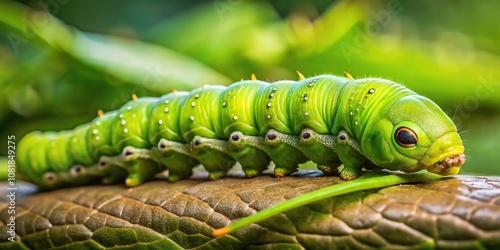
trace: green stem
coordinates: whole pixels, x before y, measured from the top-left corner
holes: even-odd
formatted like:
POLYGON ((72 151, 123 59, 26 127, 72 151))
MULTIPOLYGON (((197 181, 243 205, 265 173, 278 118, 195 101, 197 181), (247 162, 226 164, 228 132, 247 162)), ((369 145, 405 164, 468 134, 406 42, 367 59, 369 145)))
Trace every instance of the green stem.
POLYGON ((270 217, 295 208, 331 197, 364 190, 380 188, 406 183, 425 182, 435 181, 444 178, 444 176, 428 173, 418 173, 414 174, 390 175, 360 179, 330 186, 308 193, 289 200, 270 208, 261 211, 257 213, 242 219, 228 226, 213 231, 213 236, 220 236, 234 231, 254 223, 259 222, 270 217))

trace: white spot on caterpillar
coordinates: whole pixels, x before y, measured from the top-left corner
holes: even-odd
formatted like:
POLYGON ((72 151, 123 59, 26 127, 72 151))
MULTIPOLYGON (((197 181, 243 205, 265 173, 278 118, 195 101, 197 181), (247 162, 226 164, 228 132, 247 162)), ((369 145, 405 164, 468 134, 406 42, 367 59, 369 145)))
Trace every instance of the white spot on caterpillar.
POLYGON ((223 107, 226 107, 227 105, 228 104, 224 101, 222 104, 223 107))
POLYGON ((373 89, 370 89, 368 93, 371 94, 375 92, 375 89, 371 88, 373 89))
POLYGON ((311 87, 314 85, 312 81, 311 84, 310 82, 308 86, 311 87))
POLYGON ((269 119, 271 119, 271 116, 269 115, 266 117, 269 119))
POLYGON ((305 112, 304 115, 307 116, 310 114, 307 112, 305 112))
POLYGON ((358 122, 356 120, 355 125, 358 125, 358 122))
POLYGON ((267 104, 268 109, 270 106, 271 108, 271 103, 269 101, 267 104))
POLYGON ((95 140, 98 140, 96 141, 100 140, 100 137, 99 136, 95 136, 95 140))
POLYGON ((127 106, 127 110, 131 110, 133 108, 131 106, 127 106))
POLYGON ((98 130, 96 129, 95 129, 91 132, 95 135, 98 134, 98 130))
POLYGON ((168 98, 166 101, 165 99, 165 104, 168 104, 169 102, 168 98))
POLYGON ((192 102, 191 105, 193 108, 195 106, 195 102, 192 102))
POLYGON ((235 115, 234 117, 233 115, 233 119, 236 120, 239 118, 235 115))
POLYGON ((126 125, 126 120, 121 120, 121 124, 124 125, 126 125))
POLYGON ((356 111, 359 112, 359 108, 356 108, 356 111))
POLYGON ((277 91, 277 88, 275 87, 271 90, 276 91, 277 91))
POLYGON ((353 114, 352 110, 350 113, 349 111, 349 115, 353 115, 353 114))
POLYGON ((124 133, 128 133, 128 129, 126 127, 123 131, 124 133))
POLYGON ((193 121, 194 121, 195 117, 194 119, 194 116, 190 116, 190 120, 193 121))
POLYGON ((274 93, 271 93, 269 96, 269 98, 272 98, 274 95, 274 93))
POLYGON ((158 122, 159 125, 163 124, 163 122, 164 121, 160 120, 158 122))
POLYGON ((123 114, 119 114, 119 118, 123 118, 123 114))
POLYGON ((308 100, 308 97, 306 96, 304 96, 303 100, 306 101, 308 100))
POLYGON ((366 104, 363 108, 367 108, 366 104))
POLYGON ((98 126, 101 124, 100 121, 98 121, 94 124, 98 126))
POLYGON ((168 113, 169 109, 168 107, 163 110, 165 111, 163 112, 168 113))
POLYGON ((199 94, 197 94, 196 93, 195 98, 199 98, 199 94))

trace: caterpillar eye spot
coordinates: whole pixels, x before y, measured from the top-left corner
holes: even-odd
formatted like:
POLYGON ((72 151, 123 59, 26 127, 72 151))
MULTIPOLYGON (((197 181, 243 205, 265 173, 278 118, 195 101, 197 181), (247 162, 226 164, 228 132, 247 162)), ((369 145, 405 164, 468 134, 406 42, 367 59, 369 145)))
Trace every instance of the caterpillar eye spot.
POLYGON ((277 135, 272 133, 269 133, 267 136, 267 137, 269 140, 273 140, 276 139, 277 135))
POLYGON ((342 141, 347 139, 346 135, 342 134, 339 136, 340 141, 341 139, 342 141))
POLYGON ((78 166, 74 166, 71 170, 71 175, 76 176, 77 176, 84 172, 84 170, 82 166, 76 165, 78 166))
POLYGON ((302 134, 302 138, 307 139, 311 137, 311 134, 309 132, 305 132, 302 134))
POLYGON ((99 165, 101 168, 106 166, 107 164, 108 163, 104 160, 101 160, 99 163, 99 165))
POLYGON ((124 152, 124 156, 129 156, 133 154, 133 152, 127 150, 127 151, 124 152))
POLYGON ((46 172, 43 176, 43 178, 47 184, 51 185, 52 184, 56 183, 57 181, 57 177, 55 173, 50 172, 46 172))
POLYGON ((395 139, 398 145, 402 147, 408 148, 413 147, 417 144, 418 138, 416 134, 410 129, 406 127, 401 127, 396 130, 395 135, 395 139))
POLYGON ((239 135, 235 135, 237 134, 233 135, 232 135, 231 139, 234 141, 238 141, 240 139, 239 135))
POLYGON ((199 144, 200 146, 201 142, 200 140, 195 140, 194 143, 194 145, 198 146, 199 144))

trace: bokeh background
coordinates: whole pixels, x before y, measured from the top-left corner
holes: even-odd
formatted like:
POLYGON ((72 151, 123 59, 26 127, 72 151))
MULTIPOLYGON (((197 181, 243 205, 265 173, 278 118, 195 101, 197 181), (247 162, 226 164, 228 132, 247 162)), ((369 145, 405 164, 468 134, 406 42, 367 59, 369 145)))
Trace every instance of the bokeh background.
POLYGON ((118 108, 135 93, 139 96, 159 96, 171 90, 191 90, 206 83, 227 85, 255 73, 259 79, 270 81, 298 78, 295 71, 299 70, 307 77, 325 73, 342 75, 345 70, 355 77, 380 77, 397 81, 430 98, 443 108, 456 123, 464 139, 468 160, 462 172, 467 174, 500 175, 500 17, 500 1, 490 0, 409 1, 397 0, 353 1, 246 1, 242 0, 180 1, 147 0, 143 1, 54 0, 4 1, 0 2, 0 135, 4 143, 0 150, 3 162, 7 153, 7 135, 15 135, 17 141, 29 131, 70 129, 95 117, 98 109, 106 111, 118 108))

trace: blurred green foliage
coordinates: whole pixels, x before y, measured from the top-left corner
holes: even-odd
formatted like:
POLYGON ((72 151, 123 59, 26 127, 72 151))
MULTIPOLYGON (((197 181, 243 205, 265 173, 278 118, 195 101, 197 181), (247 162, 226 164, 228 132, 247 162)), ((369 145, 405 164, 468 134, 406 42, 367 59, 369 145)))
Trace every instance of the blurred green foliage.
MULTIPOLYGON (((283 79, 298 79, 294 70, 300 70, 306 77, 324 73, 341 75, 345 70, 357 78, 369 76, 388 78, 399 82, 437 102, 456 122, 464 137, 468 161, 464 167, 464 173, 500 175, 500 156, 497 152, 500 144, 500 30, 499 1, 491 0, 477 1, 411 1, 389 0, 365 1, 253 1, 231 0, 195 1, 130 1, 35 0, 31 1, 0 1, 0 133, 3 139, 12 133, 19 139, 30 130, 53 130, 68 129, 92 119, 98 109, 112 110, 129 100, 132 94, 158 96, 173 89, 188 90, 207 84, 228 84, 255 73, 259 79, 271 81, 283 79)), ((7 146, 0 147, 0 154, 5 156, 7 146)))

